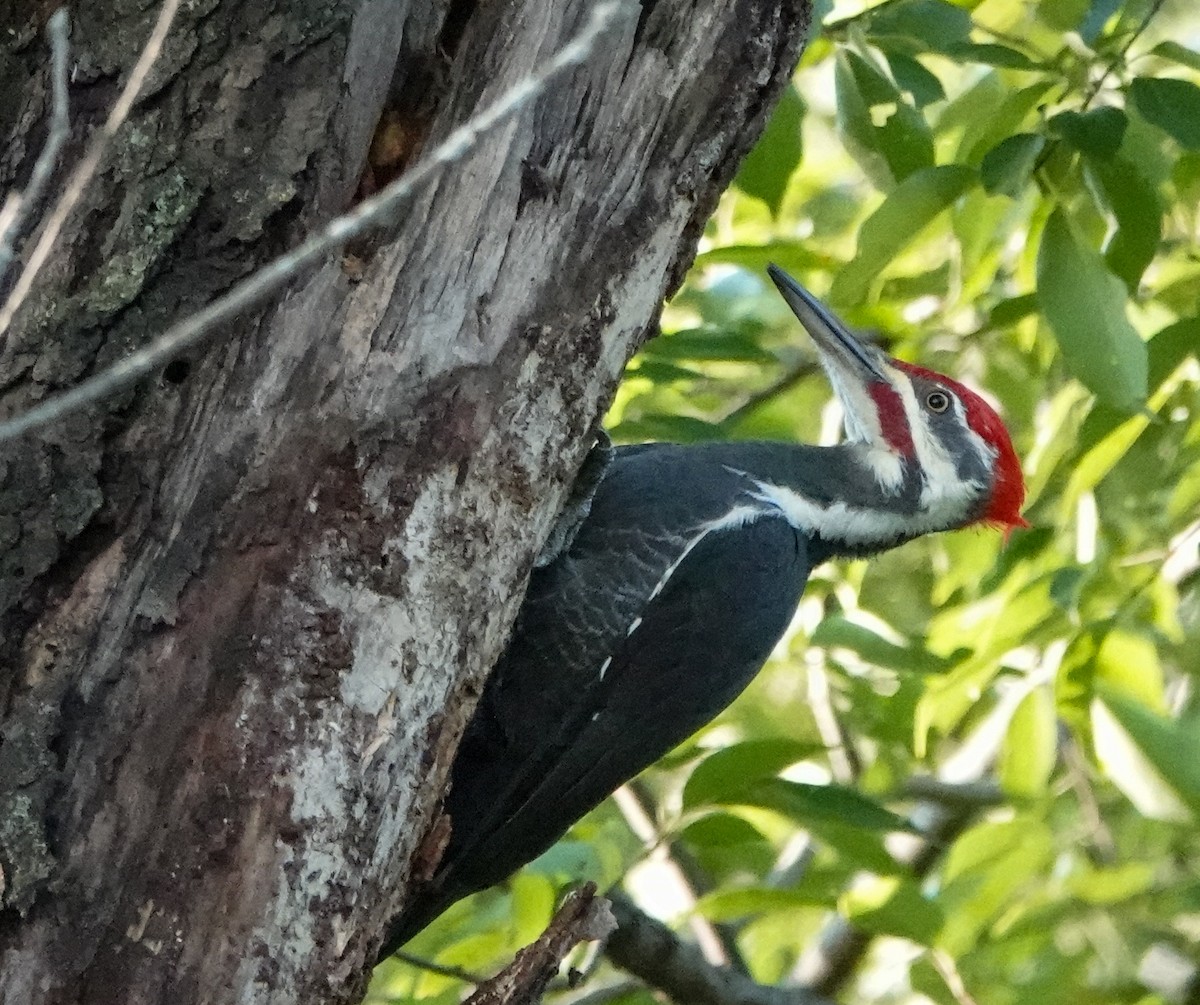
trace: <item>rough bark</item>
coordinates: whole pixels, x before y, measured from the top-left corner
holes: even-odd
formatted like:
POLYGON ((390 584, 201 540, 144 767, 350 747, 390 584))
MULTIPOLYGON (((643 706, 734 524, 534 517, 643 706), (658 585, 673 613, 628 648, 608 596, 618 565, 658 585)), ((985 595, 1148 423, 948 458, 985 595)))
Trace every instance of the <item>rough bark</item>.
MULTIPOLYGON (((504 639, 528 570, 621 369, 681 274, 698 233, 795 61, 808 18, 807 0, 643 0, 640 19, 629 20, 592 59, 446 173, 386 232, 313 270, 218 340, 99 407, 0 450, 0 1001, 6 1004, 357 1001, 387 921, 401 905, 466 715, 504 639)), ((588 13, 584 0, 476 4, 470 0, 194 0, 184 4, 159 66, 30 301, 0 345, 0 414, 10 415, 137 347, 353 201, 379 117, 386 111, 400 167, 559 48, 588 13)), ((0 5, 8 52, 0 66, 0 186, 20 185, 36 155, 48 109, 47 62, 38 31, 54 4, 19 0, 0 5)), ((73 7, 72 157, 108 107, 156 12, 142 0, 82 0, 73 7)))

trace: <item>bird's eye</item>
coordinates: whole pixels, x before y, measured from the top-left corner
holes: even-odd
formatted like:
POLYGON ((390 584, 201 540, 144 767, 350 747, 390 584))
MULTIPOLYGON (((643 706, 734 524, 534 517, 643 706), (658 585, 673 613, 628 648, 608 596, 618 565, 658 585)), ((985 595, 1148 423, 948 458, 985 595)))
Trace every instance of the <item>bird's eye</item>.
POLYGON ((926 403, 929 409, 934 412, 939 414, 945 412, 950 404, 950 399, 946 392, 939 390, 933 390, 928 395, 926 399, 926 403))

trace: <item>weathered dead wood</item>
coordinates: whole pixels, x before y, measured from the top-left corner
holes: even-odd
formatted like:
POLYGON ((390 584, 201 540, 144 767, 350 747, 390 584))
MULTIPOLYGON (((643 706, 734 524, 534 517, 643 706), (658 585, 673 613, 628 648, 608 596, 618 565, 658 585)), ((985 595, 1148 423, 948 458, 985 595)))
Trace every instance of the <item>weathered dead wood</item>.
POLYGON ((477 987, 463 1005, 537 1005, 551 980, 555 977, 568 953, 580 942, 603 940, 617 928, 608 901, 597 896, 595 884, 589 882, 568 895, 543 934, 533 943, 519 951, 513 961, 500 972, 477 987))
MULTIPOLYGON (((645 1, 641 15, 556 90, 491 137, 412 204, 393 229, 312 271, 223 340, 167 367, 159 378, 0 452, 0 1001, 11 1003, 344 1002, 359 996, 386 921, 398 908, 464 719, 506 632, 528 568, 621 368, 680 275, 697 234, 795 60, 808 13, 804 0, 645 1)), ((588 14, 583 0, 509 2, 194 0, 184 4, 161 61, 44 276, 0 346, 0 414, 10 415, 138 346, 352 202, 380 113, 387 109, 400 167, 556 50, 588 14)), ((110 101, 156 13, 138 0, 83 0, 74 6, 71 161, 110 101)), ((24 0, 3 7, 9 58, 0 81, 0 188, 20 184, 38 155, 49 105, 49 72, 37 35, 54 5, 24 0)))

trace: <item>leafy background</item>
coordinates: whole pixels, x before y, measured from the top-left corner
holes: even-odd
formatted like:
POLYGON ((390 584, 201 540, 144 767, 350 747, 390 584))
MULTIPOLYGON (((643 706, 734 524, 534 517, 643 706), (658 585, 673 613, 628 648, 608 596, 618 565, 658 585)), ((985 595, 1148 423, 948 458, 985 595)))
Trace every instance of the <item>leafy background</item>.
MULTIPOLYGON (((563 884, 582 875, 623 885, 646 911, 694 933, 764 984, 810 977, 813 947, 836 913, 873 937, 863 961, 835 992, 842 1003, 1155 1003, 1181 999, 1170 973, 1200 961, 1200 391, 1200 11, 1191 0, 961 0, 895 0, 818 9, 819 28, 768 130, 709 224, 688 282, 664 312, 661 332, 632 363, 608 421, 617 440, 778 438, 831 442, 839 420, 805 337, 763 276, 766 262, 780 263, 891 354, 938 368, 985 390, 1001 403, 1029 481, 1028 531, 967 531, 919 541, 872 561, 829 565, 814 574, 791 630, 750 690, 712 725, 574 828, 568 838, 506 885, 459 904, 408 947, 416 956, 487 974, 542 931, 563 884), (896 835, 939 814, 953 823, 918 866, 908 865, 896 835)), ((393 959, 380 966, 369 1002, 457 1002, 470 985, 393 959)), ((600 961, 581 990, 559 990, 550 1001, 653 1002, 652 994, 600 961)))

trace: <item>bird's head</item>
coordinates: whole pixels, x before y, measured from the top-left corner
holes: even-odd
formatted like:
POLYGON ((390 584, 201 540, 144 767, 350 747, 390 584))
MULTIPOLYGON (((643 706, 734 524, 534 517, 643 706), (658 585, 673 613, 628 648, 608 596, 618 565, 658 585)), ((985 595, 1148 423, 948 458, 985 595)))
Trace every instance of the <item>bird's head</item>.
POLYGON ((1026 493, 1020 463, 1001 418, 983 398, 955 380, 919 366, 897 360, 862 342, 830 311, 777 265, 767 269, 778 290, 818 346, 821 361, 844 409, 847 439, 857 444, 884 492, 895 491, 910 477, 920 478, 920 507, 933 529, 984 523, 1010 530, 1028 525, 1019 513, 1026 493))

